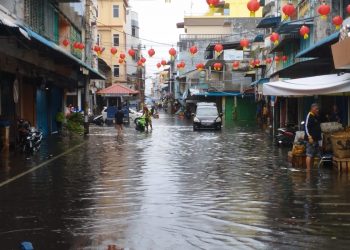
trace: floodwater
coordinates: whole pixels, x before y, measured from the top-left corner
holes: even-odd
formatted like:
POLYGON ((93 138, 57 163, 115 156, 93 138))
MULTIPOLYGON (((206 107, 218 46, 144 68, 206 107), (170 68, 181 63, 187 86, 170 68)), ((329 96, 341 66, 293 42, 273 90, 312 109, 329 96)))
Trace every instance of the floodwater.
MULTIPOLYGON (((86 143, 35 171, 0 187, 0 250, 18 249, 19 243, 26 240, 32 242, 36 250, 97 249, 106 250, 109 244, 125 249, 276 249, 347 249, 350 242, 350 177, 340 174, 329 168, 314 169, 310 172, 292 168, 287 162, 287 150, 274 147, 266 133, 258 128, 244 124, 227 126, 221 132, 207 131, 193 132, 190 122, 162 114, 160 119, 153 120, 154 130, 148 134, 135 131, 133 127, 126 128, 122 138, 117 138, 114 127, 92 127, 86 143)), ((34 166, 32 160, 23 158, 23 164, 17 167, 26 170, 26 165, 34 166)), ((43 149, 40 156, 52 154, 48 159, 56 154, 43 149)))

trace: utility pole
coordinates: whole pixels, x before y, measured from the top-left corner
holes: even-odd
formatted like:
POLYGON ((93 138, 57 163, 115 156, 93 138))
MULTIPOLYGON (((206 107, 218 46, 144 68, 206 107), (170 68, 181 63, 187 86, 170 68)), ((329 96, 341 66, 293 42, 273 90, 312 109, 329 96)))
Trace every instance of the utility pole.
MULTIPOLYGON (((91 19, 90 15, 91 11, 91 1, 93 0, 86 0, 85 5, 84 25, 85 29, 85 61, 90 67, 92 62, 91 60, 92 56, 92 52, 90 48, 92 47, 92 38, 91 23, 91 19)), ((89 91, 90 79, 89 74, 87 70, 83 70, 85 84, 84 91, 85 96, 84 101, 84 134, 89 134, 89 121, 88 117, 89 103, 89 91)))

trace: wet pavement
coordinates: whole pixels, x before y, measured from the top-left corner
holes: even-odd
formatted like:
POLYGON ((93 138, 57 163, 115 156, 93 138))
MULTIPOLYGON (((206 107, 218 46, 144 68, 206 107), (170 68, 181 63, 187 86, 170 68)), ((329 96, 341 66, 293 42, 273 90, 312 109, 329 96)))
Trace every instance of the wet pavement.
POLYGON ((139 133, 132 127, 126 128, 123 138, 118 138, 114 127, 91 127, 88 140, 82 141, 61 140, 55 148, 43 148, 39 155, 29 158, 20 155, 0 164, 0 249, 17 249, 20 242, 26 240, 32 242, 36 249, 96 249, 107 250, 107 245, 114 245, 126 249, 328 249, 347 249, 350 242, 350 177, 327 168, 317 169, 308 172, 303 169, 294 169, 286 162, 287 150, 274 147, 265 132, 258 128, 244 124, 227 126, 220 132, 207 131, 193 132, 190 122, 162 114, 160 119, 153 120, 154 130, 149 133, 139 133), (50 161, 16 180, 11 178, 45 161, 50 161), (7 179, 9 183, 1 185, 7 179))

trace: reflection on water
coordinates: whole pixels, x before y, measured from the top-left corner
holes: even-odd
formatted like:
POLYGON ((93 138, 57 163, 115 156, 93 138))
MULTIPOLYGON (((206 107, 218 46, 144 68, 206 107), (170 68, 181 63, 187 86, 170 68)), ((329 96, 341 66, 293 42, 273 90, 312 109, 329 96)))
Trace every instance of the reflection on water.
POLYGON ((231 124, 219 132, 207 131, 193 132, 190 122, 162 115, 161 119, 154 120, 154 131, 147 133, 139 133, 132 128, 126 128, 122 137, 117 137, 113 127, 92 128, 88 143, 72 153, 0 190, 0 240, 7 249, 15 248, 21 240, 30 240, 39 249, 105 249, 112 244, 129 249, 324 249, 330 248, 345 249, 349 239, 350 213, 349 178, 326 169, 315 170, 309 173, 302 169, 291 168, 286 162, 286 149, 274 148, 265 132, 253 126, 231 124))

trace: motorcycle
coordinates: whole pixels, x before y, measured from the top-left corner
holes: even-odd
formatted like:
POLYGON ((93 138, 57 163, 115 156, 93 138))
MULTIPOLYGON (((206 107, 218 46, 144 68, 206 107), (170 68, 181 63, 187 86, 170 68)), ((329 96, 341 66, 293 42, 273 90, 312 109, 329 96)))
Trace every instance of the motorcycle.
POLYGON ((38 151, 39 151, 41 144, 43 136, 41 131, 38 130, 30 125, 29 121, 23 120, 25 119, 20 119, 17 124, 18 136, 18 140, 19 146, 22 152, 28 153, 32 153, 38 151))
POLYGON ((95 117, 92 119, 92 123, 93 123, 99 126, 103 126, 104 125, 104 121, 102 113, 101 115, 99 115, 95 117))
POLYGON ((140 116, 142 117, 137 117, 134 121, 135 125, 135 129, 138 131, 143 132, 145 131, 146 123, 146 119, 144 115, 140 116))
POLYGON ((293 145, 297 128, 294 127, 296 126, 291 125, 287 125, 287 127, 277 129, 277 133, 275 137, 275 143, 278 145, 288 146, 293 145))

